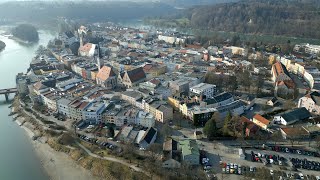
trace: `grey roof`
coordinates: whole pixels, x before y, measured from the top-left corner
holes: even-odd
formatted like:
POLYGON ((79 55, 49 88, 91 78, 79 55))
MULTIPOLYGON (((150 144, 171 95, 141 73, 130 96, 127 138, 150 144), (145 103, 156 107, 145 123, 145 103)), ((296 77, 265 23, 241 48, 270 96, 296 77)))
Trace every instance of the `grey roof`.
POLYGON ((126 91, 121 93, 124 95, 129 96, 133 98, 138 99, 142 98, 142 97, 141 93, 140 93, 136 91, 126 91))
POLYGON ((204 101, 208 104, 213 104, 218 103, 224 101, 233 97, 232 94, 231 94, 227 92, 223 92, 223 93, 217 95, 209 99, 208 99, 204 101))
POLYGON ((320 104, 320 93, 316 91, 315 91, 311 93, 310 92, 310 96, 315 103, 315 104, 319 106, 320 104))
POLYGON ((58 102, 56 103, 66 106, 71 102, 71 100, 66 98, 62 98, 56 101, 58 102))
POLYGON ((143 139, 144 140, 149 144, 150 144, 153 138, 156 134, 157 131, 152 127, 150 127, 147 131, 143 139))
POLYGON ((310 117, 311 117, 311 115, 309 111, 304 107, 300 108, 298 108, 284 113, 281 115, 282 117, 288 124, 293 123, 297 121, 306 119, 310 117))

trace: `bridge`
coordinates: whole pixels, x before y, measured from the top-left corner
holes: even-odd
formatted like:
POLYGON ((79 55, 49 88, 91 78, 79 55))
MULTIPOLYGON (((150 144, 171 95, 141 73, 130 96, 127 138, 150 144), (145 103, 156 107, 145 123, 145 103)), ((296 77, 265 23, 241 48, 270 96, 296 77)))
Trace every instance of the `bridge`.
POLYGON ((8 102, 9 100, 9 94, 13 93, 17 93, 17 91, 18 93, 17 88, 10 88, 6 89, 0 89, 0 95, 4 94, 5 96, 6 101, 8 102))

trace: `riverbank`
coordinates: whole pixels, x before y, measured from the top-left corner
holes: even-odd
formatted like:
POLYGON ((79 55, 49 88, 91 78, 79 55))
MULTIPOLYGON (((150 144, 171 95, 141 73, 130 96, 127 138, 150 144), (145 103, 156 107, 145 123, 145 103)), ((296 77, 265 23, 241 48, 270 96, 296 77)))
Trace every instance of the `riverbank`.
POLYGON ((99 179, 92 175, 89 171, 84 168, 80 166, 74 161, 65 153, 56 151, 50 147, 47 143, 46 137, 42 137, 32 140, 37 136, 37 132, 35 132, 35 128, 30 122, 21 123, 25 121, 23 117, 18 117, 15 122, 24 130, 34 148, 34 150, 42 165, 43 169, 51 180, 71 179, 84 180, 92 179, 93 180, 99 179))
POLYGON ((6 46, 6 44, 2 41, 0 39, 0 51, 1 53, 2 49, 3 51, 6 46))
POLYGON ((8 38, 13 40, 23 45, 31 45, 37 42, 31 42, 23 40, 15 36, 8 36, 8 38))

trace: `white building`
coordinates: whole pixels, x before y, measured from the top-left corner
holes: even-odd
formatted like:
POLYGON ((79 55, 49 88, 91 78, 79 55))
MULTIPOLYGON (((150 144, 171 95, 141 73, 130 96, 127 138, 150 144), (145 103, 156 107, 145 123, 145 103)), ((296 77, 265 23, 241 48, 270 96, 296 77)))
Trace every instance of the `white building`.
POLYGON ((101 101, 93 101, 90 105, 86 107, 84 111, 82 112, 83 114, 84 120, 97 124, 101 122, 102 117, 102 113, 106 108, 105 103, 101 101))
POLYGON ((139 111, 137 114, 136 120, 136 124, 139 125, 146 127, 154 127, 155 123, 155 119, 153 115, 149 113, 143 111, 139 111))
POLYGON ((320 51, 320 46, 319 45, 315 45, 307 44, 305 48, 305 52, 308 54, 314 54, 315 55, 319 53, 320 51))
POLYGON ((298 108, 304 107, 310 112, 319 115, 320 113, 320 93, 316 91, 315 91, 313 92, 312 92, 299 99, 298 106, 298 108))
POLYGON ((201 83, 199 84, 194 86, 190 88, 190 92, 192 92, 198 95, 205 95, 207 99, 208 98, 212 98, 217 91, 216 85, 209 84, 205 83, 201 83))
POLYGON ((69 108, 69 103, 71 103, 71 100, 64 98, 60 98, 62 99, 57 100, 57 109, 59 113, 66 116, 66 117, 70 117, 71 116, 69 108))

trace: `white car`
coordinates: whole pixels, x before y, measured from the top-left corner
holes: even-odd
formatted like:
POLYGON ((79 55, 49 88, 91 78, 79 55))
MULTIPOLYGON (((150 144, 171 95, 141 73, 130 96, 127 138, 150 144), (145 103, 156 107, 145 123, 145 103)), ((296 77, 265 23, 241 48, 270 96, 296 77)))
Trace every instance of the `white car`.
POLYGON ((254 171, 252 166, 250 166, 250 172, 253 172, 254 171))
POLYGON ((234 164, 232 163, 230 163, 230 168, 233 169, 234 168, 234 164))
POLYGON ((270 171, 270 175, 274 175, 274 171, 271 169, 270 171))
POLYGON ((95 128, 94 127, 94 125, 90 125, 86 128, 89 129, 95 128))
POLYGON ((304 179, 304 175, 301 173, 299 173, 300 179, 304 179))

